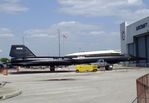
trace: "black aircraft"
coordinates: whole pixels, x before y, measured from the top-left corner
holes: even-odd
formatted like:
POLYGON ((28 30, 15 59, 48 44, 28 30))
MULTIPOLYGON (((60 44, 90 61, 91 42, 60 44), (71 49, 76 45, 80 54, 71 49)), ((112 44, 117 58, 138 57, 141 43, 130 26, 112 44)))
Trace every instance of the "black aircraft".
POLYGON ((10 53, 11 61, 11 65, 16 66, 50 66, 50 71, 55 71, 55 67, 60 66, 66 66, 79 64, 83 64, 98 63, 99 61, 103 61, 107 63, 105 67, 106 70, 109 70, 111 66, 112 65, 116 63, 128 61, 134 61, 142 59, 145 59, 143 58, 131 56, 118 55, 112 56, 108 56, 92 57, 76 58, 67 57, 51 56, 37 56, 30 50, 24 45, 13 45, 12 44, 10 53))

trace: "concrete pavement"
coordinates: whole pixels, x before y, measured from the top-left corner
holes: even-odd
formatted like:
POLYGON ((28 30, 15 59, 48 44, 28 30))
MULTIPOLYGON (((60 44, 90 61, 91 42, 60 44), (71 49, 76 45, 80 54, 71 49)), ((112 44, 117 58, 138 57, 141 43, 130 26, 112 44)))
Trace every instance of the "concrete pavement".
POLYGON ((22 91, 13 87, 10 83, 4 82, 0 82, 0 100, 2 100, 10 98, 18 95, 22 93, 22 91))
POLYGON ((11 74, 7 76, 0 76, 0 81, 7 81, 7 82, 3 89, 6 93, 6 90, 10 91, 15 89, 16 90, 15 88, 20 88, 23 92, 22 94, 13 98, 4 100, 0 102, 5 103, 30 103, 34 102, 39 103, 131 103, 136 97, 136 79, 143 75, 147 73, 149 73, 149 69, 143 68, 120 68, 122 69, 118 69, 111 71, 98 71, 93 73, 91 72, 80 73, 70 72, 62 72, 50 73, 49 71, 45 72, 46 71, 39 73, 24 72, 24 75, 22 72, 17 74, 11 74))
POLYGON ((136 97, 136 79, 145 74, 149 72, 149 69, 138 68, 138 69, 134 68, 130 69, 124 69, 122 68, 121 70, 117 69, 118 70, 108 71, 98 71, 93 73, 91 72, 82 73, 68 72, 49 73, 47 70, 47 72, 37 73, 31 74, 33 73, 17 74, 11 74, 2 78, 0 78, 0 81, 5 81, 10 82, 10 84, 14 86, 13 87, 21 89, 23 92, 22 94, 13 98, 4 100, 3 99, 2 103, 30 103, 34 102, 39 103, 131 103, 136 97))

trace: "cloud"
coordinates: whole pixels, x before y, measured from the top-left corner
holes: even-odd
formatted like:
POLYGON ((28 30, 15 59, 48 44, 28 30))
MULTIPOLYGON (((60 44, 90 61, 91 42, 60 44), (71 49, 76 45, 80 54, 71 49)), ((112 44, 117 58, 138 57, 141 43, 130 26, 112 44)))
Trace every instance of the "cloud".
POLYGON ((91 31, 90 34, 95 36, 100 35, 105 35, 107 34, 103 31, 91 31))
MULTIPOLYGON (((94 50, 111 49, 115 48, 114 49, 120 48, 119 45, 120 41, 119 32, 108 32, 103 30, 102 27, 103 26, 98 25, 88 24, 75 21, 63 21, 52 25, 48 28, 33 29, 27 30, 24 32, 24 36, 31 37, 31 42, 29 38, 28 40, 27 38, 28 44, 33 44, 33 43, 37 45, 39 42, 40 39, 40 45, 47 45, 46 43, 48 43, 48 47, 50 46, 50 49, 57 50, 56 48, 57 46, 58 31, 60 31, 61 37, 62 52, 63 51, 67 51, 63 54, 71 53, 72 52, 76 52, 81 50, 85 51, 94 50), (66 37, 68 38, 62 39, 63 35, 64 33, 66 37), (33 38, 38 38, 35 40, 33 41, 33 38), (50 39, 50 43, 48 42, 46 42, 46 40, 49 41, 50 39), (54 44, 55 46, 52 45, 54 44)), ((56 51, 55 52, 56 54, 56 51)))
POLYGON ((50 28, 37 29, 33 29, 25 31, 24 34, 28 37, 48 37, 52 38, 57 37, 58 33, 58 31, 59 29, 61 34, 74 35, 81 35, 85 34, 90 31, 95 30, 99 30, 100 28, 101 27, 96 25, 84 24, 79 22, 73 21, 63 21, 61 22, 60 22, 49 27, 50 28))
POLYGON ((119 35, 119 32, 110 32, 104 31, 102 30, 102 26, 98 25, 95 25, 87 24, 75 21, 63 21, 52 25, 48 28, 32 29, 24 31, 24 35, 27 37, 35 37, 33 38, 39 37, 48 38, 46 37, 52 38, 56 38, 58 37, 58 33, 59 31, 62 36, 63 36, 64 33, 65 35, 70 37, 71 39, 71 37, 80 38, 82 36, 86 36, 90 37, 95 36, 115 36, 119 35))
POLYGON ((101 26, 97 25, 85 24, 75 21, 69 21, 65 22, 67 21, 63 21, 54 26, 56 27, 56 25, 58 29, 59 28, 67 32, 67 31, 75 33, 80 32, 88 31, 95 30, 99 30, 101 26))
POLYGON ((139 19, 145 16, 147 16, 149 9, 148 10, 146 6, 143 1, 144 0, 58 0, 58 2, 61 6, 60 8, 60 12, 71 15, 91 16, 112 16, 119 17, 121 19, 125 19, 130 20, 139 19), (141 15, 142 14, 144 15, 141 15), (132 16, 133 15, 135 16, 132 16))
POLYGON ((0 37, 13 37, 14 35, 10 29, 6 28, 0 28, 0 37))
POLYGON ((123 21, 125 20, 130 23, 135 22, 133 21, 138 21, 138 20, 146 17, 149 16, 149 9, 142 9, 132 12, 127 13, 121 17, 123 21))
POLYGON ((46 37, 55 38, 54 34, 53 36, 52 29, 51 31, 48 27, 47 29, 33 29, 25 31, 24 34, 26 37, 34 37, 32 38, 37 37, 46 37))
POLYGON ((30 9, 24 6, 24 5, 20 3, 20 0, 3 0, 1 1, 0 2, 0 12, 8 13, 11 14, 15 14, 28 11, 30 9))
POLYGON ((88 35, 92 36, 96 36, 100 37, 98 36, 105 38, 113 37, 121 35, 118 33, 120 32, 114 32, 100 31, 91 31, 88 35))
POLYGON ((143 3, 143 1, 141 0, 128 0, 128 4, 132 4, 139 5, 143 3))

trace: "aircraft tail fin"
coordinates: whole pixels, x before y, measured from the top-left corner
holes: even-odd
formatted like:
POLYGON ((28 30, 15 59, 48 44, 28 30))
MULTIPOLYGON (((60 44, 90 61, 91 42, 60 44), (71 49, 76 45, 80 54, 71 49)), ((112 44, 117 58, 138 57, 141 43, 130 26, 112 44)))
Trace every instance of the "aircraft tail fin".
POLYGON ((30 49, 29 49, 24 45, 12 45, 11 48, 9 56, 15 58, 23 58, 32 57, 36 57, 30 49))

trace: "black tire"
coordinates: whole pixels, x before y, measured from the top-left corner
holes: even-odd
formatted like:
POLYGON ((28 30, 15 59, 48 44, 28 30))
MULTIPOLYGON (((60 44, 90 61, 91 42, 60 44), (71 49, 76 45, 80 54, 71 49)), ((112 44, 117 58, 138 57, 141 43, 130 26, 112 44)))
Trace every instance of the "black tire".
POLYGON ((97 72, 97 69, 94 69, 93 72, 97 72))
POLYGON ((55 72, 55 67, 50 67, 50 71, 53 72, 55 72))
POLYGON ((109 70, 113 70, 113 68, 112 64, 110 68, 109 66, 109 70))
POLYGON ((76 70, 77 73, 79 73, 79 70, 76 70))
POLYGON ((108 64, 107 66, 106 64, 105 69, 105 70, 109 70, 110 69, 108 64))

